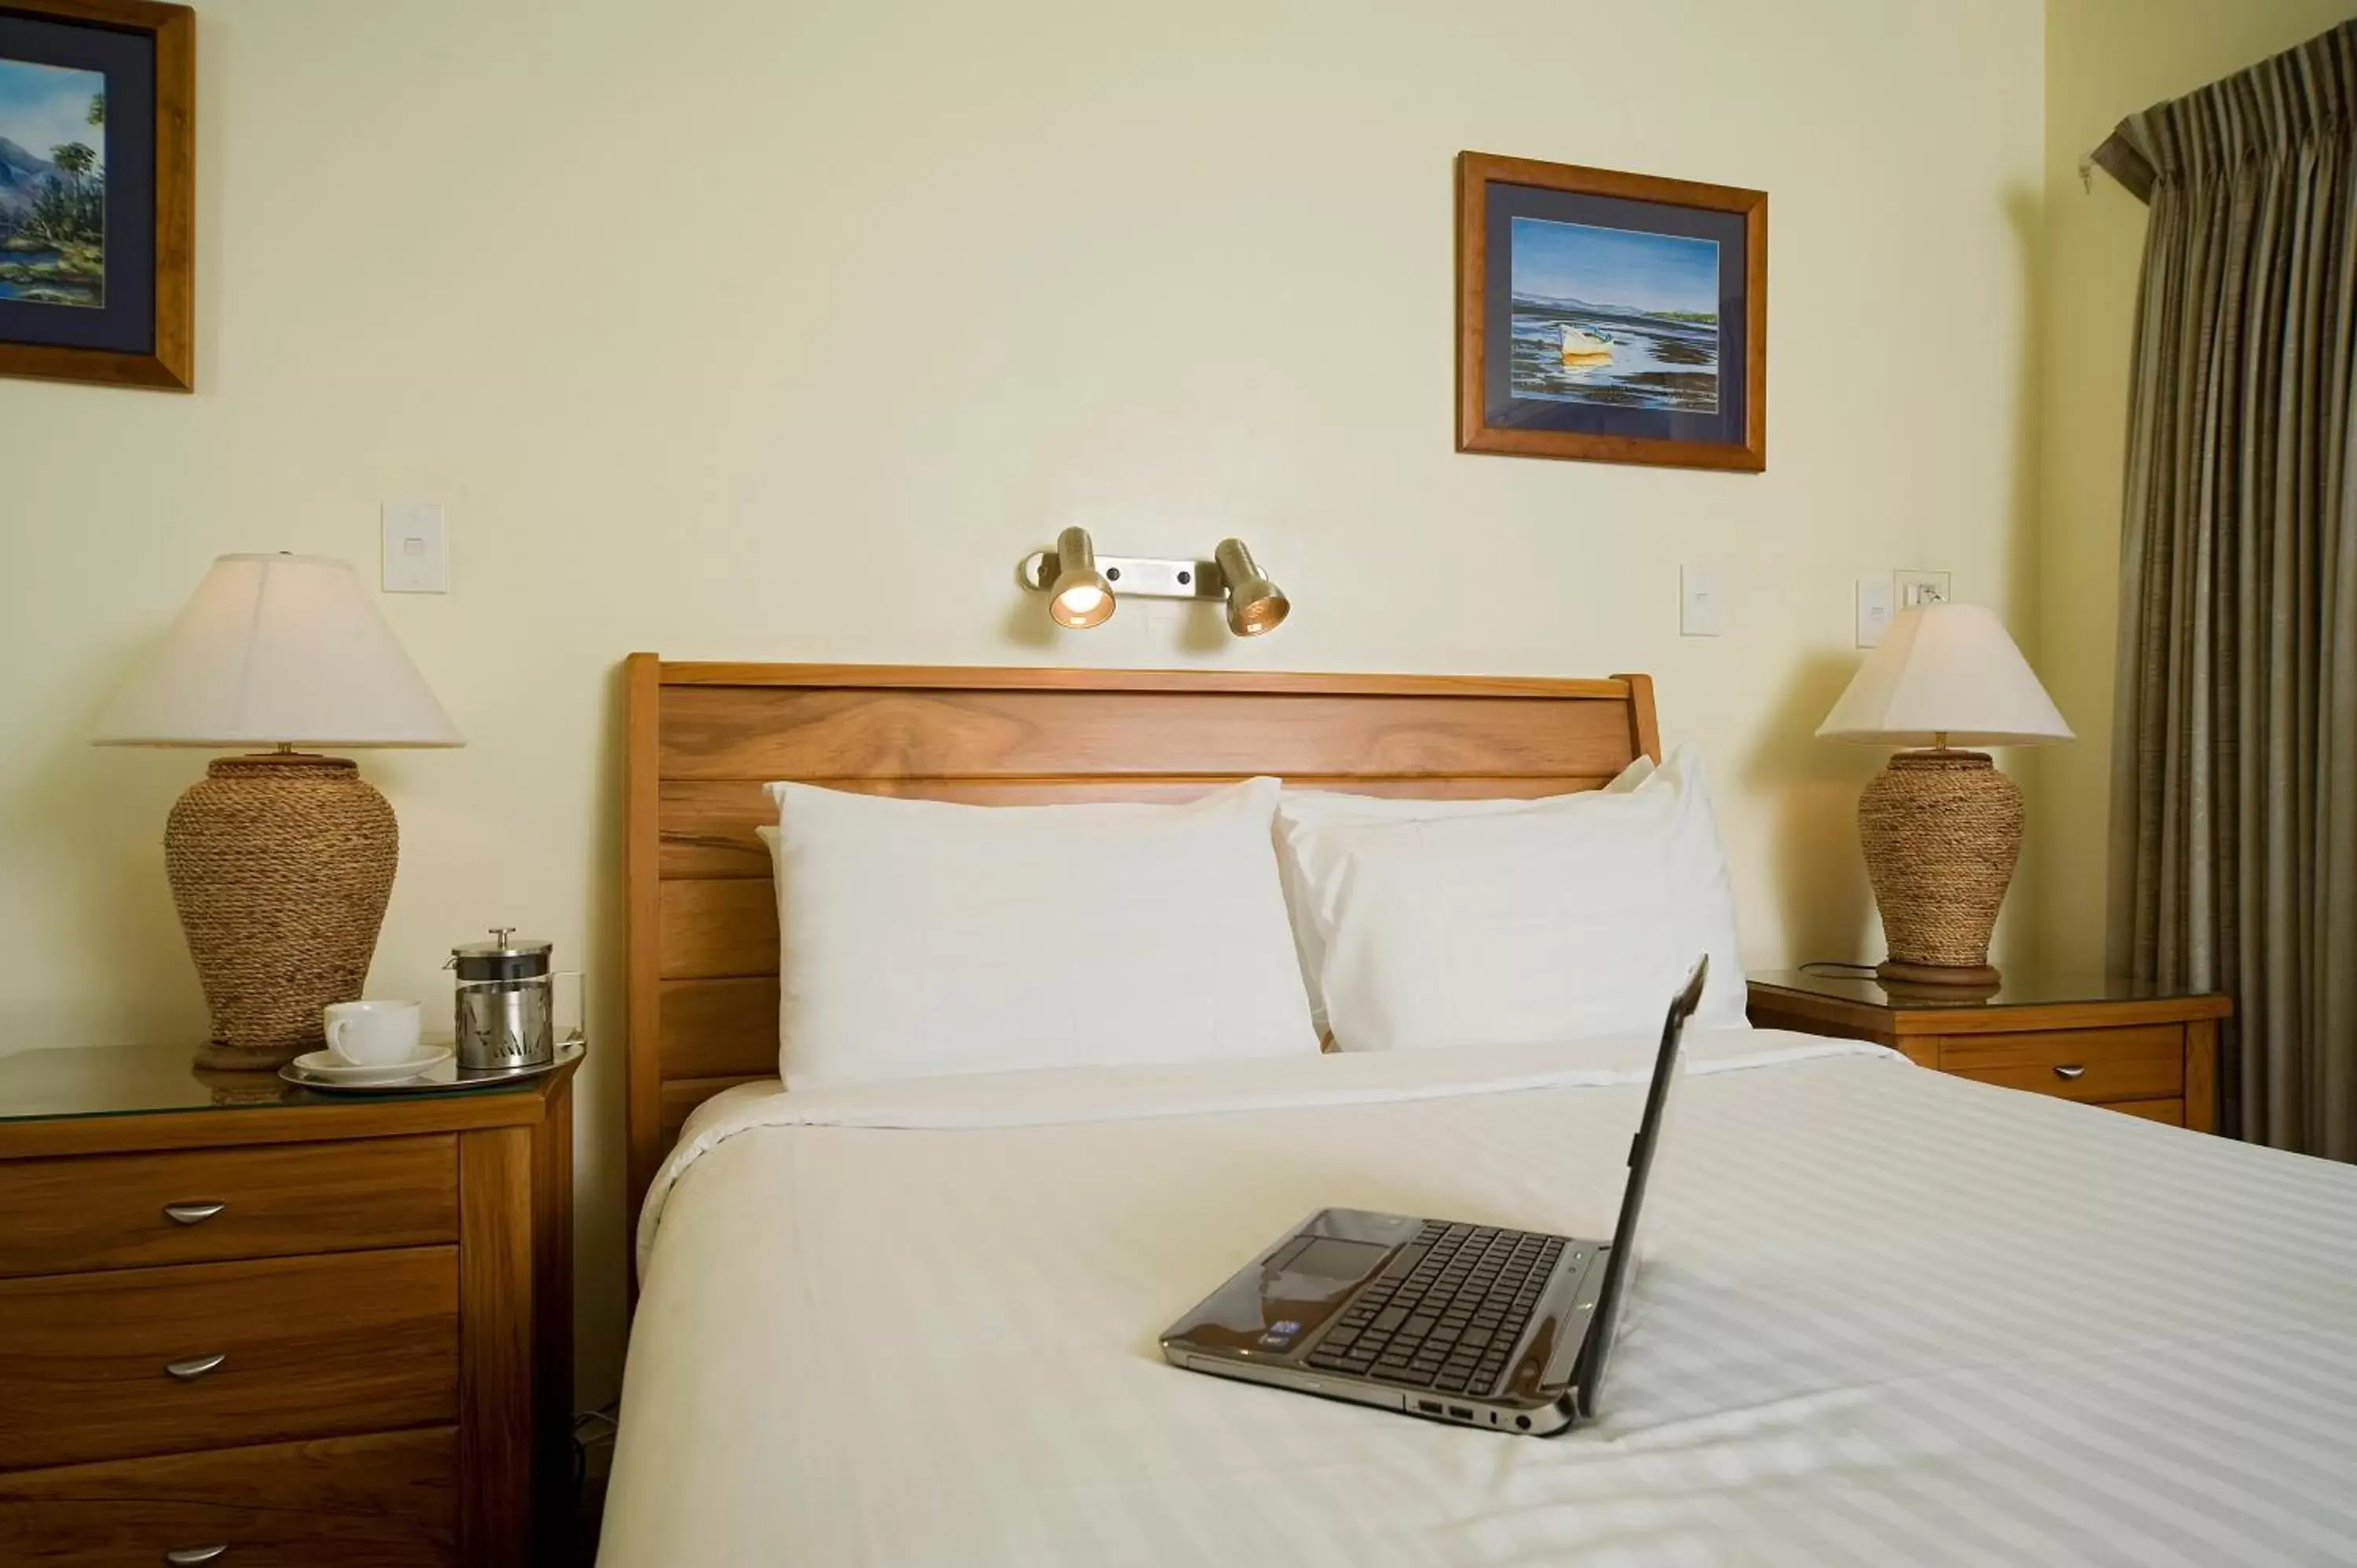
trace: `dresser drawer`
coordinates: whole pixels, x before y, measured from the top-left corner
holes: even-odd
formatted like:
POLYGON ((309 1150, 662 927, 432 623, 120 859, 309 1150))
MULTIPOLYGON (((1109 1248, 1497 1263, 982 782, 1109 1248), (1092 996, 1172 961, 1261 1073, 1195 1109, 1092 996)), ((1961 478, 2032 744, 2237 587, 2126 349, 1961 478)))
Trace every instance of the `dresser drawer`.
POLYGON ((219 1568, 446 1568, 456 1562, 456 1433, 448 1428, 248 1448, 0 1475, 0 1563, 34 1568, 151 1568, 178 1552, 188 1562, 217 1546, 219 1568))
POLYGON ((18 1469, 449 1422, 456 1416, 457 1369, 457 1251, 440 1247, 0 1281, 0 1469, 18 1469))
POLYGON ((2106 1109, 2175 1126, 2185 1126, 2185 1101, 2180 1099, 2168 1099, 2128 1101, 2107 1104, 2106 1109))
POLYGON ((2180 1025, 1944 1037, 1939 1061, 1941 1070, 1985 1082, 2093 1102, 2181 1097, 2184 1086, 2184 1037, 2180 1025))
POLYGON ((445 1243, 457 1238, 457 1144, 448 1135, 0 1163, 0 1278, 181 1262, 445 1243))

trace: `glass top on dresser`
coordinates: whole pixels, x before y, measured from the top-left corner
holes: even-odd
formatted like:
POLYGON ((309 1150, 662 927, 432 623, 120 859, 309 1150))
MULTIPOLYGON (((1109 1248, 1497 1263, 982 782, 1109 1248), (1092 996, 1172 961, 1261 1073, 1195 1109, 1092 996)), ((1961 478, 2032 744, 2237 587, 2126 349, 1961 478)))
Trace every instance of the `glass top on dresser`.
MULTIPOLYGON (((321 1104, 338 1097, 324 1096, 281 1079, 274 1071, 229 1071, 197 1068, 190 1045, 42 1048, 0 1055, 0 1122, 259 1107, 264 1108, 321 1104)), ((532 1087, 533 1079, 473 1090, 469 1093, 504 1093, 532 1087)))
POLYGON ((1752 984, 1897 1011, 1969 1007, 2041 1006, 2169 1001, 2206 995, 2202 989, 2070 970, 2043 971, 2027 964, 2004 967, 1995 987, 1936 986, 1879 981, 1868 967, 1830 966, 1752 973, 1748 977, 1752 984))

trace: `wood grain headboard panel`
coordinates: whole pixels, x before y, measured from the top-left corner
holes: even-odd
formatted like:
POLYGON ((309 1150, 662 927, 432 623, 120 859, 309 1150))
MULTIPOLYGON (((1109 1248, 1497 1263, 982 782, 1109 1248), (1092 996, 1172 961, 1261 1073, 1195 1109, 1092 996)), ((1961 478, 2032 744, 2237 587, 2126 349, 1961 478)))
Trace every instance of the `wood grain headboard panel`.
POLYGON ((761 784, 789 779, 859 791, 989 804, 1187 799, 1234 779, 1269 773, 1317 787, 1421 797, 1534 796, 1599 787, 1640 754, 1660 758, 1651 681, 1638 674, 1592 681, 1168 671, 927 668, 672 662, 641 652, 627 660, 628 1184, 632 1221, 655 1169, 691 1109, 729 1084, 775 1076, 778 935, 768 855, 754 829, 775 818, 761 784))

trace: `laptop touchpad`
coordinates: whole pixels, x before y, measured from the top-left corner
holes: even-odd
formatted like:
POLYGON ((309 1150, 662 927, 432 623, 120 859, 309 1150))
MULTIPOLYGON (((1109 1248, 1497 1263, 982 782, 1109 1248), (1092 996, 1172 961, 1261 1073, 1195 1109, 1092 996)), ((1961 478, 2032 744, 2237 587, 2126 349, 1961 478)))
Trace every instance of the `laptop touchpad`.
POLYGON ((1334 1294, 1332 1286, 1351 1286, 1379 1267, 1393 1249, 1389 1245, 1329 1237, 1308 1237, 1294 1249, 1271 1260, 1270 1270, 1283 1276, 1292 1289, 1285 1293, 1316 1297, 1334 1294))

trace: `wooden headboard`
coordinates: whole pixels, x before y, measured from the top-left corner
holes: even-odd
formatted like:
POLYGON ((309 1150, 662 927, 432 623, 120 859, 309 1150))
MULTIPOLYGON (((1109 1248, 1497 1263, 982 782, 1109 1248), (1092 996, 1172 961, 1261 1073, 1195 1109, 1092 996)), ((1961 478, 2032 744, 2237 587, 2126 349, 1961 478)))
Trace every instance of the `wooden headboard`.
POLYGON ((1425 797, 1536 796, 1601 786, 1640 754, 1660 759, 1651 680, 1639 674, 1591 681, 1190 671, 927 668, 675 662, 640 652, 627 660, 628 1189, 632 1224, 652 1175, 691 1109, 725 1087, 777 1074, 778 931, 769 858, 754 830, 775 817, 761 784, 785 779, 861 791, 982 803, 1185 799, 1229 780, 1263 773, 1340 790, 1425 797))

